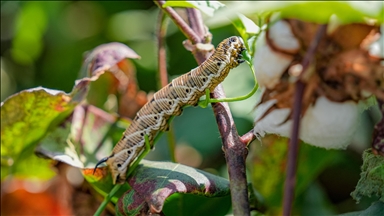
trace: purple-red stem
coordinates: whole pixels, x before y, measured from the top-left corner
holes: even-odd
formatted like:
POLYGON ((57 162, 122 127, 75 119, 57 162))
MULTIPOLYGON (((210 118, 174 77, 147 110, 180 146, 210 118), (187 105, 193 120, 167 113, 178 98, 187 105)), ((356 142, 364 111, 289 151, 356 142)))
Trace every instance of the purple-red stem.
POLYGON ((190 27, 176 12, 176 11, 172 9, 174 8, 168 7, 163 8, 165 1, 161 0, 155 0, 154 3, 158 5, 160 9, 162 9, 174 22, 188 39, 194 44, 201 42, 198 36, 190 27))
POLYGON ((165 41, 165 37, 167 29, 167 25, 165 21, 166 17, 163 11, 161 9, 159 13, 158 24, 158 32, 157 36, 158 48, 158 67, 160 82, 160 89, 168 84, 168 77, 166 65, 166 56, 165 41))
POLYGON ((254 133, 253 129, 251 130, 242 136, 240 137, 240 141, 245 145, 247 145, 252 142, 252 141, 256 139, 256 137, 254 133))
MULTIPOLYGON (((187 8, 186 11, 187 9, 188 20, 191 27, 200 39, 202 39, 205 37, 206 31, 203 24, 201 26, 199 21, 203 20, 202 19, 201 14, 197 9, 191 8, 187 8)), ((202 40, 201 42, 203 42, 202 40)))
MULTIPOLYGON (((250 215, 250 208, 249 204, 247 183, 246 176, 246 166, 245 162, 247 154, 248 154, 247 145, 241 141, 229 108, 228 103, 214 103, 212 105, 221 137, 222 137, 223 149, 225 153, 225 157, 227 164, 230 182, 231 197, 233 214, 236 215, 250 215)), ((225 96, 222 85, 218 85, 212 95, 215 98, 225 98, 225 96)))
POLYGON ((283 215, 286 216, 290 215, 291 213, 293 203, 296 180, 297 162, 299 150, 299 136, 300 118, 302 106, 302 100, 305 87, 305 83, 301 79, 303 75, 307 70, 311 62, 314 57, 315 53, 320 42, 326 31, 326 25, 320 25, 317 32, 315 37, 312 41, 304 58, 301 64, 302 66, 302 72, 297 82, 296 82, 294 98, 293 117, 293 124, 289 144, 288 152, 286 180, 285 179, 283 202, 283 215))
MULTIPOLYGON (((164 10, 160 10, 158 20, 158 31, 157 35, 158 49, 158 68, 160 80, 160 84, 159 88, 161 88, 167 85, 168 83, 168 76, 166 64, 166 56, 165 39, 167 28, 167 18, 163 11, 164 10)), ((174 133, 172 124, 170 123, 169 127, 169 131, 167 134, 168 145, 169 147, 171 159, 172 162, 176 162, 175 153, 175 145, 176 141, 174 133)))
MULTIPOLYGON (((232 116, 227 103, 216 103, 212 105, 222 139, 223 143, 223 148, 228 167, 233 213, 235 215, 250 215, 250 210, 248 198, 248 191, 246 178, 245 161, 248 152, 246 146, 254 138, 248 134, 242 141, 239 136, 232 116)), ((205 29, 200 12, 195 9, 189 9, 187 10, 189 22, 192 24, 190 28, 171 7, 163 8, 164 1, 154 1, 166 14, 168 14, 171 18, 184 34, 193 44, 206 42, 205 36, 209 34, 205 29)), ((206 60, 212 53, 204 50, 196 50, 193 54, 199 65, 206 60)), ((211 95, 214 98, 223 98, 225 95, 221 85, 218 86, 211 95)))

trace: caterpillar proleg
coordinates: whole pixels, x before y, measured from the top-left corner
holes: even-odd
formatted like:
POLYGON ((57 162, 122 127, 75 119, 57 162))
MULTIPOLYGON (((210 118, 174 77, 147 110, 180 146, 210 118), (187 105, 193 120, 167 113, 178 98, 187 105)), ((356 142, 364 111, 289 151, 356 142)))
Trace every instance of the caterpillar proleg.
POLYGON ((110 169, 112 174, 113 183, 124 183, 126 179, 126 174, 128 169, 131 164, 145 148, 145 136, 148 137, 149 142, 152 143, 154 138, 159 131, 164 131, 168 129, 168 121, 171 116, 179 116, 182 112, 182 108, 187 105, 196 105, 200 97, 204 95, 207 89, 213 91, 218 84, 222 82, 229 72, 229 70, 236 67, 243 62, 241 52, 245 50, 243 40, 239 37, 233 36, 222 41, 217 47, 214 53, 204 62, 200 66, 177 78, 154 94, 153 98, 140 109, 128 128, 127 128, 119 142, 115 146, 110 156, 103 159, 97 163, 96 167, 101 163, 106 162, 110 169))

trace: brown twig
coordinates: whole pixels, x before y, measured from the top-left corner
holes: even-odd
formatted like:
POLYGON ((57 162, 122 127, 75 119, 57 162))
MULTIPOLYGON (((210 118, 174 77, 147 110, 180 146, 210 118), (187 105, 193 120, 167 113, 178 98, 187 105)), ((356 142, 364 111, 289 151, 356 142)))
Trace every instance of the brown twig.
POLYGON ((153 1, 158 5, 160 9, 161 9, 170 17, 183 33, 192 43, 193 44, 199 43, 200 41, 199 37, 198 36, 188 25, 176 12, 176 11, 171 8, 172 7, 167 7, 163 8, 165 1, 160 0, 156 1, 157 0, 153 1))
MULTIPOLYGON (((297 161, 299 149, 299 136, 300 118, 302 106, 302 100, 305 87, 305 83, 301 79, 296 82, 294 98, 293 117, 293 125, 290 138, 288 152, 287 172, 286 177, 284 189, 283 204, 283 215, 286 216, 290 215, 292 207, 294 196, 295 185, 296 181, 297 161)), ((300 78, 303 77, 303 75, 307 70, 314 57, 316 51, 321 39, 324 35, 326 31, 326 25, 321 25, 318 29, 315 37, 312 41, 304 58, 301 64, 302 66, 302 73, 300 74, 300 78)))
MULTIPOLYGON (((246 177, 245 163, 245 159, 247 155, 247 145, 243 143, 239 136, 232 116, 227 103, 216 103, 212 105, 222 139, 223 143, 223 148, 228 167, 232 204, 234 215, 250 215, 250 210, 248 198, 248 193, 246 177)), ((201 16, 200 12, 195 9, 189 9, 187 10, 189 21, 191 24, 191 29, 172 8, 162 8, 164 1, 154 1, 166 14, 168 14, 175 23, 189 40, 191 40, 192 44, 208 42, 205 37, 210 34, 206 31, 201 16)), ((200 64, 206 60, 212 53, 205 50, 196 49, 193 53, 197 62, 200 64)), ((210 96, 214 98, 220 98, 225 97, 225 95, 221 85, 219 85, 210 96)), ((243 142, 247 142, 245 138, 243 142)), ((249 140, 253 138, 246 138, 249 140)))
MULTIPOLYGON (((186 11, 187 9, 188 20, 191 27, 198 36, 200 39, 204 38, 206 33, 205 30, 204 25, 202 25, 200 24, 202 19, 201 14, 197 9, 193 8, 187 8, 186 11)), ((203 42, 202 40, 201 42, 203 42)))
POLYGON ((167 29, 166 17, 162 10, 159 11, 158 24, 158 32, 157 36, 158 48, 158 67, 160 82, 160 86, 158 87, 162 88, 168 84, 168 77, 166 65, 166 56, 165 41, 165 37, 167 29))
POLYGON ((240 141, 245 145, 247 145, 252 142, 252 141, 256 139, 256 137, 254 133, 253 129, 251 130, 242 136, 240 137, 240 141))
MULTIPOLYGON (((212 105, 218 126, 220 134, 222 138, 223 147, 227 164, 230 182, 231 197, 232 203, 233 215, 250 215, 250 208, 249 204, 247 182, 246 177, 245 160, 248 153, 246 146, 240 139, 233 119, 227 103, 216 103, 212 105)), ((213 98, 225 98, 225 95, 221 85, 219 85, 215 90, 213 94, 213 98)))
MULTIPOLYGON (((166 56, 165 39, 167 28, 167 18, 162 10, 160 10, 158 20, 158 32, 157 36, 158 44, 158 68, 160 80, 160 89, 168 84, 168 76, 166 64, 166 56)), ((167 134, 168 143, 171 159, 172 162, 176 162, 175 151, 175 145, 176 141, 173 128, 173 126, 170 122, 169 128, 169 132, 167 134)))

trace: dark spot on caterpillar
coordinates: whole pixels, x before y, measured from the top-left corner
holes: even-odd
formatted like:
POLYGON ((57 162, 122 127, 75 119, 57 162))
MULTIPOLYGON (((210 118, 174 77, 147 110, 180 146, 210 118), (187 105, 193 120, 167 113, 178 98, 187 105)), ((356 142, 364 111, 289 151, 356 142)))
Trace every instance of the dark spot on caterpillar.
POLYGON ((154 119, 157 120, 159 118, 156 116, 154 116, 154 119))
POLYGON ((221 62, 217 62, 217 66, 221 67, 219 66, 221 66, 221 62))
POLYGON ((205 78, 201 79, 204 81, 202 82, 206 82, 206 79, 205 78))
POLYGON ((140 133, 141 136, 144 136, 144 133, 140 133))
POLYGON ((186 93, 189 93, 189 89, 186 89, 186 93))
POLYGON ((128 150, 127 153, 130 154, 131 154, 131 150, 128 150))
POLYGON ((170 104, 168 105, 172 105, 172 101, 167 102, 170 104))
POLYGON ((230 40, 232 42, 236 42, 236 37, 231 37, 230 40))
POLYGON ((151 103, 155 101, 155 99, 153 97, 150 102, 151 103))
POLYGON ((117 164, 117 168, 118 166, 120 169, 121 165, 122 164, 117 164))
POLYGON ((122 140, 125 140, 126 138, 126 136, 124 134, 122 140))
POLYGON ((172 87, 174 85, 171 83, 170 82, 169 87, 172 87))

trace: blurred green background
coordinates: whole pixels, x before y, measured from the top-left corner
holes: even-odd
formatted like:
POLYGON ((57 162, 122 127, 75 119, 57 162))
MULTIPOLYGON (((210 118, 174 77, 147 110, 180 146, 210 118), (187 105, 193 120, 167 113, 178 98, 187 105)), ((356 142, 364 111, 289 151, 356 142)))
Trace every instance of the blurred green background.
MULTIPOLYGON (((159 10, 152 1, 49 1, 45 2, 27 1, 18 2, 1 1, 1 102, 13 94, 22 90, 38 86, 70 92, 79 73, 84 53, 102 44, 115 41, 124 43, 141 56, 141 60, 133 60, 136 70, 140 89, 148 92, 157 90, 156 26, 159 10)), ((371 134, 374 123, 379 117, 377 110, 366 110, 362 115, 361 124, 352 145, 345 151, 327 151, 312 147, 305 146, 304 154, 309 151, 317 159, 310 164, 323 164, 306 179, 306 183, 297 203, 302 214, 321 212, 325 214, 347 212, 366 208, 374 198, 364 200, 357 206, 349 195, 353 190, 359 178, 361 162, 361 152, 369 147, 371 134)), ((173 126, 178 146, 176 150, 177 158, 188 165, 206 170, 219 175, 226 176, 226 169, 219 135, 213 114, 210 109, 188 108, 181 117, 175 118, 173 126)), ((168 69, 170 77, 187 72, 197 66, 192 54, 181 45, 185 38, 173 23, 169 22, 168 33, 166 37, 168 69)), ((252 75, 245 64, 231 73, 224 83, 224 87, 229 96, 243 95, 253 87, 252 75)), ((246 101, 231 104, 239 134, 247 133, 252 127, 252 113, 255 103, 254 98, 246 101)), ((237 33, 234 27, 230 24, 219 27, 208 26, 213 36, 213 44, 217 45, 221 40, 237 33)), ((165 135, 147 158, 154 160, 171 160, 165 135)), ((258 182, 257 178, 265 182, 277 180, 265 178, 270 171, 266 168, 257 175, 249 175, 250 181, 258 182)), ((257 173, 258 161, 251 157, 247 167, 253 173, 257 173)), ((254 149, 267 146, 255 141, 250 148, 250 155, 254 154, 254 149)), ((282 190, 274 188, 273 193, 281 197, 282 190)), ((259 185, 255 185, 257 190, 262 191, 259 185)), ((282 177, 270 175, 269 177, 278 178, 282 177)), ((311 169, 302 171, 303 175, 311 169)), ((276 152, 270 151, 271 156, 276 152)), ((280 201, 275 202, 276 207, 280 201)))

